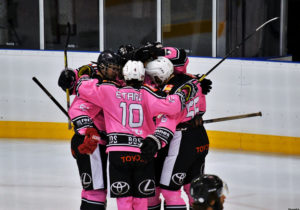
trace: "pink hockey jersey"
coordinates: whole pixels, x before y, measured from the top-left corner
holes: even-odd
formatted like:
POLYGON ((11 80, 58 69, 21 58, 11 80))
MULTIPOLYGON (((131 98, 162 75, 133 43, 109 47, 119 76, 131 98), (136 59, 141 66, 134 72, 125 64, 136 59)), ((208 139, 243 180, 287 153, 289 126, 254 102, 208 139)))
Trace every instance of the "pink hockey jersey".
MULTIPOLYGON (((197 115, 202 115, 205 113, 206 109, 206 101, 205 96, 206 95, 202 94, 202 89, 197 79, 193 78, 193 75, 186 74, 185 77, 182 73, 182 75, 176 75, 170 80, 169 84, 165 85, 163 89, 163 91, 167 93, 167 94, 171 94, 175 92, 179 89, 185 84, 188 83, 192 83, 196 85, 197 86, 197 90, 194 94, 196 95, 190 99, 185 105, 185 109, 173 116, 169 116, 169 124, 177 125, 180 123, 187 122, 191 120, 197 115)), ((158 122, 160 122, 159 119, 158 117, 158 122)))
MULTIPOLYGON (((78 85, 76 89, 77 95, 81 98, 90 102, 102 108, 104 115, 106 130, 109 140, 107 147, 107 151, 125 151, 140 152, 139 146, 141 142, 147 135, 152 134, 155 129, 155 125, 153 122, 153 118, 161 114, 174 115, 182 110, 181 98, 177 95, 171 95, 164 97, 158 95, 147 87, 142 86, 139 90, 129 86, 127 86, 120 88, 111 83, 97 84, 98 80, 83 80, 78 83, 78 85)), ((157 132, 163 136, 173 135, 173 132, 166 126, 157 132)))
POLYGON ((74 125, 77 132, 83 135, 85 134, 85 130, 89 127, 93 127, 93 122, 99 130, 105 130, 105 126, 103 116, 101 119, 101 112, 103 115, 102 109, 99 107, 93 104, 78 97, 75 97, 69 109, 68 113, 74 125))
MULTIPOLYGON (((87 101, 82 99, 75 96, 75 97, 69 109, 68 113, 75 127, 75 131, 80 134, 83 135, 85 134, 87 128, 96 126, 97 129, 101 132, 105 133, 105 124, 104 119, 103 112, 101 108, 87 101)), ((99 71, 97 65, 93 64, 88 64, 75 69, 74 71, 76 78, 75 84, 78 84, 77 83, 79 79, 79 75, 78 75, 81 68, 85 66, 88 66, 93 69, 93 71, 97 72, 99 71)), ((124 82, 120 80, 118 80, 119 84, 123 86, 124 82)), ((71 92, 75 93, 75 90, 71 92)), ((105 142, 99 142, 102 144, 105 142)), ((77 85, 75 85, 74 90, 76 86, 77 85)))
POLYGON ((205 113, 206 109, 206 101, 205 96, 206 95, 202 94, 202 90, 200 84, 196 79, 191 79, 193 80, 189 81, 197 85, 198 89, 195 96, 187 102, 185 108, 182 112, 177 114, 174 118, 177 119, 177 123, 184 122, 186 122, 194 118, 194 116, 199 114, 202 115, 205 113))
MULTIPOLYGON (((73 100, 68 112, 70 118, 73 123, 75 131, 76 132, 82 135, 85 135, 86 129, 90 127, 94 127, 94 125, 99 129, 97 130, 103 131, 105 130, 105 126, 103 118, 103 116, 101 118, 101 112, 103 114, 102 109, 99 107, 89 102, 79 98, 75 96, 74 100, 73 100)), ((75 74, 75 81, 74 90, 79 79, 79 75, 78 75, 81 68, 85 66, 88 66, 96 72, 98 71, 97 65, 92 64, 88 64, 73 70, 75 74)), ((75 91, 70 91, 75 95, 75 91)))

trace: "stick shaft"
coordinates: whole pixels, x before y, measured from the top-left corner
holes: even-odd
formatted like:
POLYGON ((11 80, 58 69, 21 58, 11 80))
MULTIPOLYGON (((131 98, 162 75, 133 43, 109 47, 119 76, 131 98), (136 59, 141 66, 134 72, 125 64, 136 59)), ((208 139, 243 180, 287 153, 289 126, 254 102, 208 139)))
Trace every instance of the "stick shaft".
POLYGON ((69 119, 70 119, 68 113, 61 105, 52 95, 40 82, 36 77, 34 77, 32 78, 35 83, 43 90, 46 94, 58 107, 68 118, 69 119))
MULTIPOLYGON (((67 37, 64 50, 64 58, 65 72, 67 71, 68 67, 67 54, 67 50, 70 37, 70 24, 68 21, 67 26, 67 37)), ((69 89, 66 89, 67 106, 67 110, 69 110, 70 106, 70 93, 69 89)), ((72 127, 71 122, 69 116, 68 118, 68 128, 71 129, 72 127)))
POLYGON ((203 123, 210 123, 217 122, 226 121, 240 119, 254 117, 258 116, 262 116, 262 113, 260 112, 256 112, 258 113, 252 113, 240 115, 232 116, 224 117, 220 118, 216 118, 212 119, 204 120, 203 123))
POLYGON ((206 76, 207 76, 216 68, 226 59, 231 55, 238 49, 251 37, 257 32, 269 23, 274 21, 280 18, 278 17, 274 17, 276 18, 273 18, 267 21, 255 29, 255 31, 254 31, 242 40, 242 42, 240 43, 234 48, 223 58, 216 64, 205 74, 203 74, 199 80, 200 83, 206 76))

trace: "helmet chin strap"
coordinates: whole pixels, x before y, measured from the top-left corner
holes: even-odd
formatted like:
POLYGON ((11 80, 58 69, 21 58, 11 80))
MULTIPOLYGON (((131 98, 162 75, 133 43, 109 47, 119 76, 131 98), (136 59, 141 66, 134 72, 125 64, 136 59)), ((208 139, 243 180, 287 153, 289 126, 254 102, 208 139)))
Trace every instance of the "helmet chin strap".
POLYGON ((104 74, 103 69, 101 69, 98 71, 98 75, 103 79, 106 79, 105 72, 104 74))
POLYGON ((217 199, 219 200, 216 200, 214 204, 211 206, 210 204, 210 207, 214 210, 223 210, 220 200, 220 198, 217 199))
POLYGON ((169 82, 174 76, 174 74, 171 74, 169 78, 165 81, 164 82, 165 84, 169 82))

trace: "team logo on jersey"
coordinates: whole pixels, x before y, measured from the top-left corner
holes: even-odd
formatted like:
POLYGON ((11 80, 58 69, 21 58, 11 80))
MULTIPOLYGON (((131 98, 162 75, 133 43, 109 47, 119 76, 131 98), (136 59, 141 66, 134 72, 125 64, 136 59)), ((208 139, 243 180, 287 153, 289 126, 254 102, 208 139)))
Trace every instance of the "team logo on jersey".
POLYGON ((182 185, 186 176, 186 173, 177 173, 172 176, 172 181, 177 185, 182 185))
POLYGON ((125 182, 119 181, 121 182, 116 182, 112 183, 111 188, 111 192, 112 192, 116 195, 122 195, 128 192, 130 188, 129 184, 125 182))
POLYGON ((175 101, 174 97, 172 96, 169 97, 169 102, 172 103, 176 102, 175 101))
POLYGON ((89 110, 89 107, 84 104, 80 104, 79 108, 83 111, 85 111, 89 110))
POLYGON ((165 85, 163 89, 163 90, 165 93, 169 93, 172 89, 174 86, 175 85, 167 84, 169 85, 165 85))
POLYGON ((164 114, 159 114, 157 117, 157 119, 160 119, 163 115, 164 114))
POLYGON ((154 180, 150 179, 147 179, 145 180, 140 183, 138 188, 140 193, 142 193, 144 195, 149 195, 155 192, 155 184, 154 180))
POLYGON ((166 115, 163 115, 161 119, 161 122, 167 122, 167 118, 166 115))
POLYGON ((88 188, 92 182, 92 177, 87 173, 82 173, 81 175, 81 179, 82 185, 84 189, 88 188))

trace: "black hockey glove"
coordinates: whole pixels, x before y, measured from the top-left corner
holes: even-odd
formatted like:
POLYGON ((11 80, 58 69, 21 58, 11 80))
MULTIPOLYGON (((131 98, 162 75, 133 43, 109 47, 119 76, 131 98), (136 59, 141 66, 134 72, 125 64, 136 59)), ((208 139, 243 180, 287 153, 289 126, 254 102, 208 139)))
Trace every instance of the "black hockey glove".
POLYGON ((151 56, 151 55, 150 51, 148 47, 143 47, 139 48, 135 53, 134 56, 134 60, 141 61, 141 62, 145 62, 149 60, 150 60, 151 56))
POLYGON ((154 157, 154 156, 158 151, 161 147, 161 144, 159 139, 152 135, 148 135, 143 141, 141 147, 140 146, 141 153, 141 157, 146 161, 150 162, 154 157))
POLYGON ((149 42, 145 45, 149 48, 150 53, 154 59, 155 58, 158 56, 165 56, 166 54, 165 48, 164 50, 163 47, 162 43, 158 42, 152 42, 154 43, 149 42))
POLYGON ((121 45, 118 50, 117 53, 119 56, 120 54, 122 65, 125 65, 128 60, 132 60, 134 56, 134 52, 135 48, 130 44, 126 44, 128 45, 121 45))
POLYGON ((65 92, 67 88, 68 89, 70 90, 70 95, 76 82, 76 76, 73 70, 71 69, 67 69, 62 71, 58 80, 58 84, 65 92))
POLYGON ((118 50, 117 53, 118 54, 122 57, 126 57, 136 49, 130 44, 126 44, 128 45, 123 46, 125 45, 121 45, 118 50))
POLYGON ((134 59, 137 60, 144 62, 145 62, 152 59, 156 59, 158 55, 159 56, 164 56, 165 54, 165 49, 163 49, 161 43, 157 42, 153 43, 148 42, 146 45, 140 48, 136 51, 134 55, 134 59))
POLYGON ((207 95, 210 91, 212 87, 211 84, 212 86, 212 81, 208 79, 206 79, 204 78, 200 83, 200 85, 202 89, 202 93, 205 95, 207 95))

